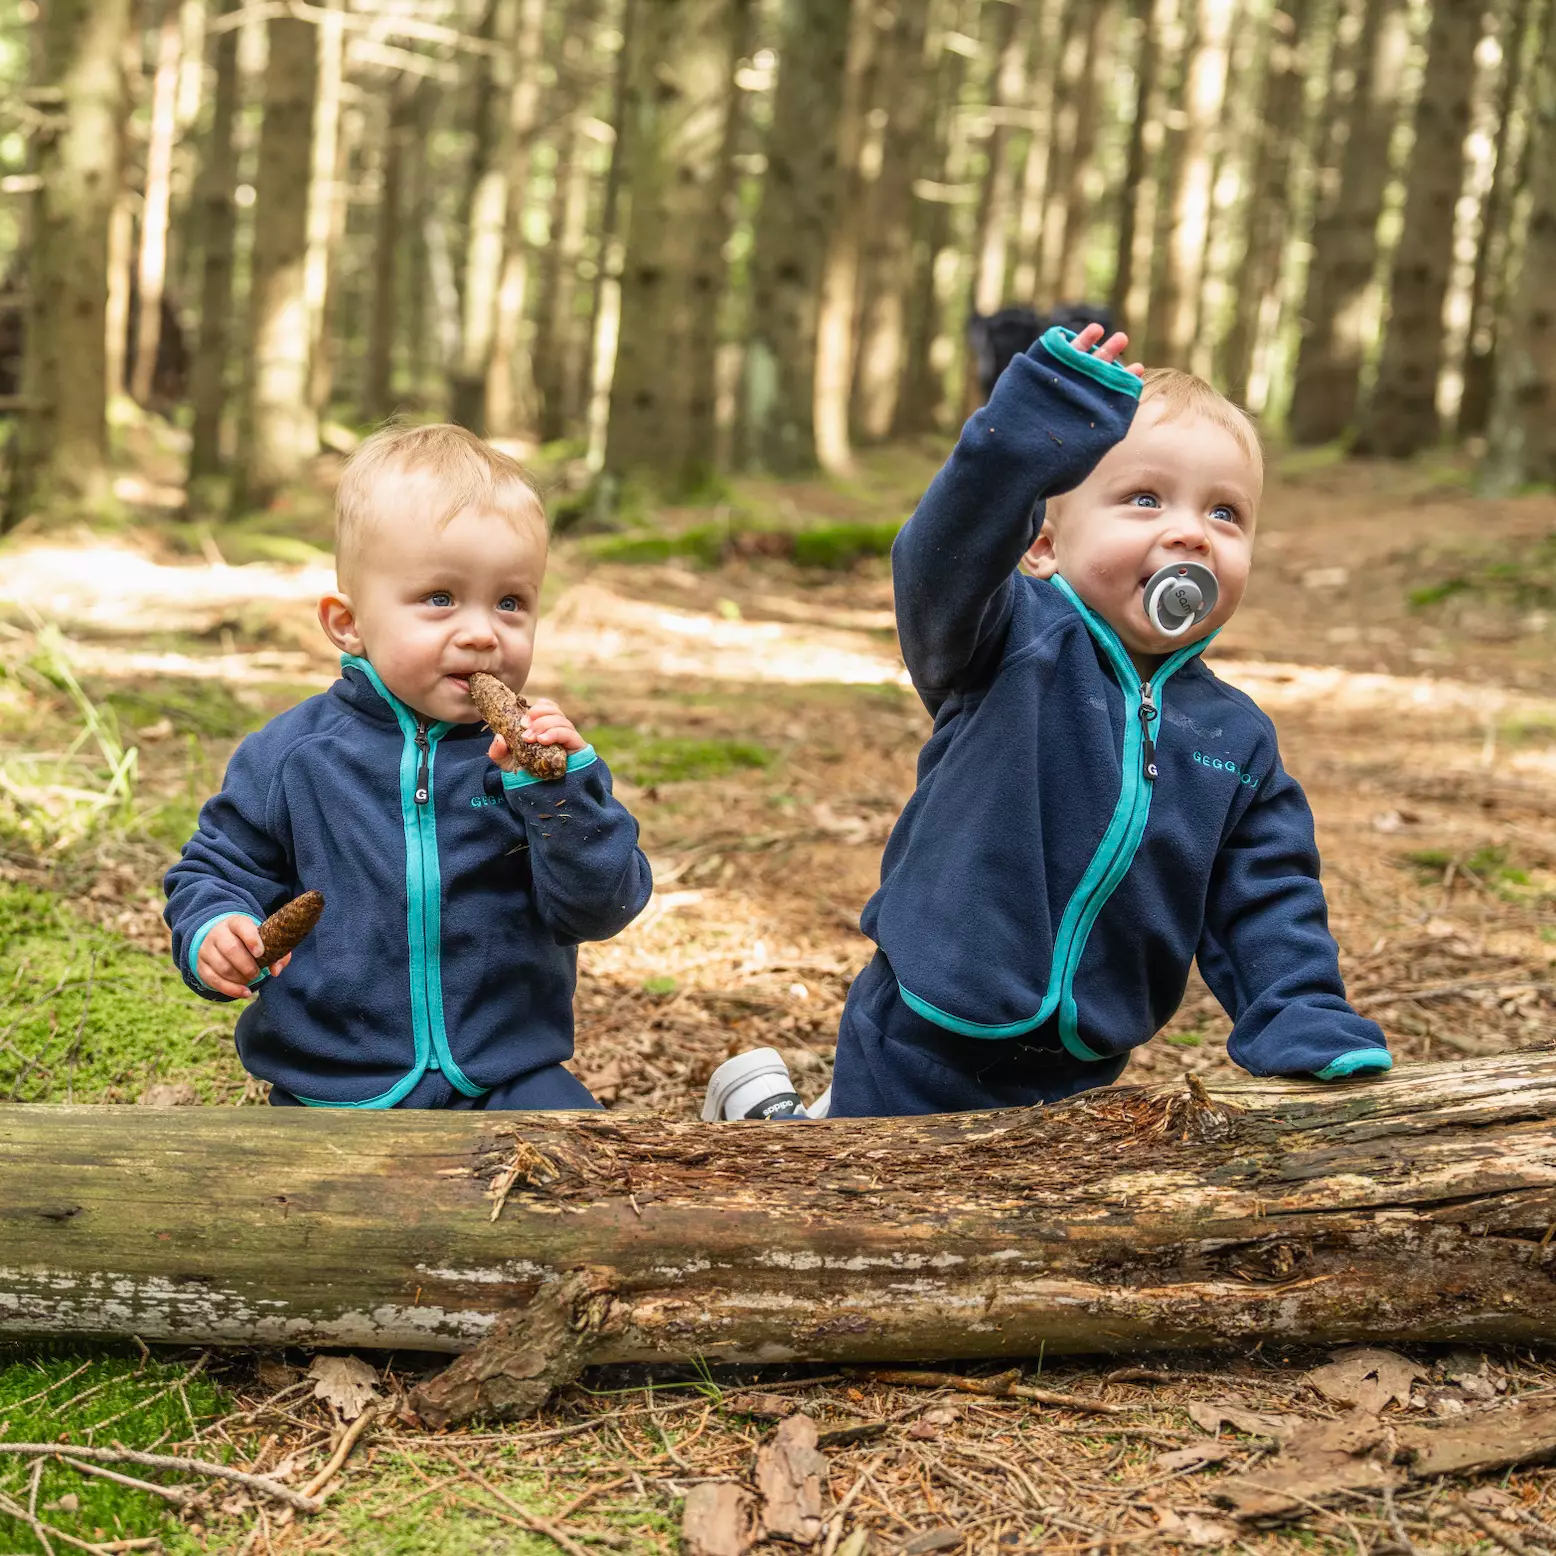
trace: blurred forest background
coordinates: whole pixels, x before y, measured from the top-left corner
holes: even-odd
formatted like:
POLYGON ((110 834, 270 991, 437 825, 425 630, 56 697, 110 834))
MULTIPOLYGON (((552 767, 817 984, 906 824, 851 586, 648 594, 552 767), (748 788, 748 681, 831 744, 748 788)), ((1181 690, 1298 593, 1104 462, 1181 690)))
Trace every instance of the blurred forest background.
POLYGON ((0 414, 8 428, 6 522, 106 497, 113 424, 142 410, 180 429, 194 507, 234 514, 265 506, 320 453, 389 414, 450 418, 548 458, 576 494, 559 516, 609 521, 636 489, 673 497, 709 492, 727 471, 848 473, 860 447, 950 430, 977 398, 965 337, 970 314, 1083 302, 1108 307, 1146 361, 1191 367, 1249 405, 1281 438, 1400 459, 1451 440, 1467 445, 1487 489, 1511 490, 1556 474, 1556 34, 1549 0, 296 0, 6 0, 0 3, 0 414))

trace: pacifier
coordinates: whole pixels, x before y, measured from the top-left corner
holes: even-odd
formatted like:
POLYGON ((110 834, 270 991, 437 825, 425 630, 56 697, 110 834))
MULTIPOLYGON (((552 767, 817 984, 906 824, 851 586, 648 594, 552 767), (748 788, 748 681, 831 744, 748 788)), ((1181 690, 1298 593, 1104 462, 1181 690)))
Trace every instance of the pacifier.
POLYGON ((1219 596, 1219 587, 1214 573, 1205 565, 1191 561, 1170 564, 1160 569, 1147 580, 1144 589, 1144 607, 1147 618, 1158 631, 1169 637, 1179 636, 1204 619, 1214 610, 1219 596))

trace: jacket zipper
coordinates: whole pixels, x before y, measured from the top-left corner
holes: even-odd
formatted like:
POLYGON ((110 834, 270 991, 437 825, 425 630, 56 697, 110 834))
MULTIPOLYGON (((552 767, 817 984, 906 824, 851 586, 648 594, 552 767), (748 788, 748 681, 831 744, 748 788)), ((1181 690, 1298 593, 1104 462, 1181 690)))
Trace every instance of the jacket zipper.
POLYGON ((1153 726, 1159 716, 1159 710, 1154 698, 1151 681, 1143 681, 1140 687, 1141 700, 1138 714, 1141 725, 1142 744, 1141 753, 1143 778, 1153 783, 1158 777, 1153 726))
POLYGON ((419 717, 416 721, 416 730, 414 741, 419 753, 419 763, 414 792, 414 801, 419 806, 427 804, 429 799, 430 777, 430 745, 427 722, 419 717))

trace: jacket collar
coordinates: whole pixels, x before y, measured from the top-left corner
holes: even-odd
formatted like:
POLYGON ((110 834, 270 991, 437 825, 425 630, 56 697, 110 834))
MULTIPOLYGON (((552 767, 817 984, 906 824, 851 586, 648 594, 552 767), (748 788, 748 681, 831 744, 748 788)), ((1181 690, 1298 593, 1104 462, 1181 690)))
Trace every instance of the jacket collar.
MULTIPOLYGON (((393 727, 397 725, 408 738, 414 738, 419 716, 387 688, 370 662, 359 656, 343 654, 341 658, 342 675, 330 688, 330 694, 339 698, 353 710, 376 723, 393 727)), ((482 732, 479 717, 462 723, 428 722, 426 727, 430 738, 471 736, 482 732)))
MULTIPOLYGON (((1127 689, 1138 689, 1143 680, 1123 643, 1111 626, 1082 601, 1071 585, 1061 575, 1055 574, 1050 581, 1081 617, 1088 631, 1105 653, 1121 685, 1127 689)), ((1200 656, 1222 629, 1218 628, 1203 638, 1171 654, 1153 676, 1156 681, 1164 679, 1192 660, 1200 656)))

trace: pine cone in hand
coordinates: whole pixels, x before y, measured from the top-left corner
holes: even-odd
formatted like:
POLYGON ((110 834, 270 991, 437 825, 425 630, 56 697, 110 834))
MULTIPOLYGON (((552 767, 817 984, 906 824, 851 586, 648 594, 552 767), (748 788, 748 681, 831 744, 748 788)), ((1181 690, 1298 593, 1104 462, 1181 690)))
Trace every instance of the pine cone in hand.
POLYGON ((541 779, 561 778, 567 771, 567 753, 559 746, 536 742, 525 738, 521 732, 521 717, 528 709, 528 702, 497 678, 484 672, 476 672, 469 677, 470 694, 485 721, 507 744, 518 767, 532 776, 541 779))
POLYGON ((321 892, 311 889, 287 903, 266 919, 258 928, 264 950, 258 959, 262 967, 269 967, 293 950, 316 926, 324 910, 325 898, 321 892))

